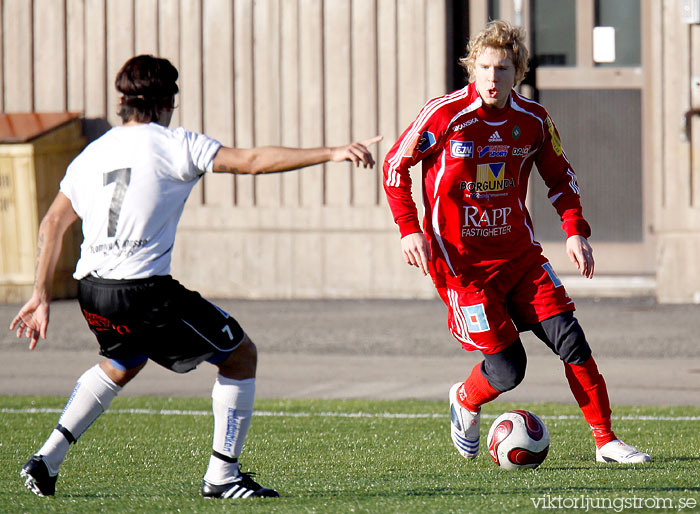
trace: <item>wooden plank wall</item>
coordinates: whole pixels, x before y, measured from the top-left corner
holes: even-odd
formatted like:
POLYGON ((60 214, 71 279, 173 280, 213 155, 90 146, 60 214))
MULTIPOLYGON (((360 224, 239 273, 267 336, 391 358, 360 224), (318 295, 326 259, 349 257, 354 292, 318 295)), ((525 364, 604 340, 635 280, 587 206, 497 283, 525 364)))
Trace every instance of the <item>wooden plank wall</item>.
POLYGON ((654 5, 654 34, 656 39, 651 72, 659 84, 658 91, 652 99, 660 126, 659 135, 654 142, 654 227, 658 237, 657 262, 657 297, 661 302, 682 303, 700 303, 700 269, 697 265, 700 242, 700 116, 695 115, 690 120, 690 134, 685 133, 683 120, 686 112, 700 109, 700 88, 693 86, 700 76, 700 24, 686 24, 681 21, 681 1, 672 0, 654 5))
MULTIPOLYGON (((104 119, 111 125, 119 124, 113 78, 124 61, 134 54, 150 53, 169 58, 180 70, 180 91, 173 123, 218 138, 223 144, 244 147, 281 144, 291 146, 338 145, 382 133, 386 139, 372 149, 379 160, 428 99, 445 93, 445 0, 0 0, 0 108, 7 112, 75 110, 84 112, 87 119, 104 119)), ((379 297, 432 295, 429 283, 408 271, 400 256, 398 237, 382 191, 380 171, 355 170, 348 164, 333 163, 294 173, 260 177, 206 176, 193 192, 183 217, 174 256, 173 273, 188 285, 210 295, 257 297, 379 297)))

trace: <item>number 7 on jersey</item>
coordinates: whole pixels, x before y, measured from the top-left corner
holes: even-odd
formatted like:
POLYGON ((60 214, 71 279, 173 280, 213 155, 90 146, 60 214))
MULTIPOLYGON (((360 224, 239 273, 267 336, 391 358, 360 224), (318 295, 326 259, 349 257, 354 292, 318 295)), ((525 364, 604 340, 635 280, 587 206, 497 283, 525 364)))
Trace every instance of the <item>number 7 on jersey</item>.
POLYGON ((116 184, 113 192, 109 210, 108 227, 108 237, 113 237, 116 235, 117 225, 122 205, 127 188, 130 182, 131 168, 123 168, 103 173, 103 187, 112 183, 116 184))

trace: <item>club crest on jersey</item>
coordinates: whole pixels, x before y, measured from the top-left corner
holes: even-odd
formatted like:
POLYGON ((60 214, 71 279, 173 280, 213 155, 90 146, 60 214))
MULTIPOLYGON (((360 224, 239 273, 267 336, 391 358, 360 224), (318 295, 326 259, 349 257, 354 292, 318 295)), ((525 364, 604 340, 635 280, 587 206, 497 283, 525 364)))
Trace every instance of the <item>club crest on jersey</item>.
POLYGON ((477 177, 476 181, 468 182, 462 181, 459 189, 466 190, 468 194, 481 194, 502 191, 508 188, 515 186, 514 179, 505 177, 505 162, 498 163, 477 164, 477 177))
POLYGON ((452 157, 455 158, 465 159, 466 158, 473 158, 474 150, 474 143, 471 141, 461 141, 451 140, 450 143, 450 152, 452 157))
POLYGON ((520 127, 516 125, 513 129, 512 131, 512 135, 513 139, 518 139, 521 133, 520 127))
POLYGON ((420 139, 418 141, 417 146, 417 150, 423 153, 433 146, 435 145, 436 141, 435 137, 433 133, 429 131, 424 131, 421 135, 420 139))
POLYGON ((502 140, 501 136, 500 136, 498 131, 497 130, 489 137, 488 141, 491 143, 492 142, 501 142, 502 140))

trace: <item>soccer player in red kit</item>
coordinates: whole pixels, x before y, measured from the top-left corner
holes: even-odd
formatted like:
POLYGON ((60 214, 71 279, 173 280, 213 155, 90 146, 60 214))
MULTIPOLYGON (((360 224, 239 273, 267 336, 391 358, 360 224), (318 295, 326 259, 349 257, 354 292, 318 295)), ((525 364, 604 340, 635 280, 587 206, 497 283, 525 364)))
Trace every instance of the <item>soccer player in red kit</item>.
POLYGON ((384 163, 384 186, 392 212, 401 234, 401 246, 405 261, 431 276, 440 296, 448 307, 448 329, 467 351, 480 350, 485 359, 475 366, 464 383, 456 383, 449 392, 452 441, 461 455, 470 460, 479 453, 480 407, 518 385, 524 377, 527 358, 518 332, 530 329, 561 358, 570 388, 593 432, 597 460, 602 462, 639 463, 651 461, 649 455, 617 439, 611 428, 611 413, 607 390, 582 330, 573 313, 575 306, 534 238, 533 225, 525 203, 528 180, 534 164, 548 188, 548 198, 561 217, 568 256, 583 276, 591 278, 595 269, 592 251, 587 239, 592 231, 583 217, 576 175, 562 148, 557 130, 544 107, 512 90, 528 72, 528 54, 522 30, 500 20, 491 22, 469 43, 467 56, 459 61, 469 74, 470 83, 462 89, 429 101, 387 154, 384 163), (422 160, 424 220, 422 229, 411 193, 410 168, 422 160))

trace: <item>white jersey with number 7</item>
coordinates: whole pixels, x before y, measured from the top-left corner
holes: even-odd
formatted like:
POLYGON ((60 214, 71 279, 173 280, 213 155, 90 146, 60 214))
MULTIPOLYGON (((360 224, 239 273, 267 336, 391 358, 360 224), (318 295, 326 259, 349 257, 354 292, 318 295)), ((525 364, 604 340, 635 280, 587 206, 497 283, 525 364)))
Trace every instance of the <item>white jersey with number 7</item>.
POLYGON ((176 229, 186 201, 192 189, 204 172, 212 171, 213 160, 220 146, 219 142, 204 135, 187 131, 183 128, 169 129, 154 123, 141 125, 114 127, 87 147, 69 166, 60 186, 60 191, 70 199, 73 208, 81 219, 84 239, 74 277, 78 280, 88 275, 117 280, 134 279, 169 274, 176 229))

